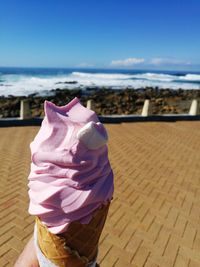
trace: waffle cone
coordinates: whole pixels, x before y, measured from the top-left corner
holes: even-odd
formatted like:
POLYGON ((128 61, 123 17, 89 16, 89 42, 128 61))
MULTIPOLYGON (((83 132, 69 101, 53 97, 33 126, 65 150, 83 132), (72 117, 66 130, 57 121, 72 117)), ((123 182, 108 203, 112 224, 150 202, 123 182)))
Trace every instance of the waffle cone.
POLYGON ((70 223, 65 233, 55 235, 50 232, 46 226, 42 223, 38 217, 36 217, 37 233, 37 238, 40 249, 46 258, 47 258, 56 265, 60 267, 85 267, 90 262, 94 261, 97 255, 98 249, 98 244, 101 233, 103 229, 109 208, 109 204, 102 206, 95 211, 92 218, 88 224, 82 224, 78 221, 70 223))

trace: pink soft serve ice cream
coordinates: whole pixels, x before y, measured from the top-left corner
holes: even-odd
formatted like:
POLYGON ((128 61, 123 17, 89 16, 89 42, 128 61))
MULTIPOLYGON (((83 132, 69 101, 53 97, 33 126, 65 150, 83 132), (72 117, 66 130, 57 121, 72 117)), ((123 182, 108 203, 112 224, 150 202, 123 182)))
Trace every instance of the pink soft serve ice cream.
POLYGON ((76 97, 70 103, 65 106, 59 107, 50 102, 45 101, 45 116, 40 129, 33 142, 30 144, 32 157, 31 170, 29 177, 29 194, 30 200, 29 213, 33 215, 39 216, 40 220, 48 227, 49 231, 55 234, 61 233, 65 231, 69 223, 77 220, 84 224, 89 222, 92 217, 92 213, 103 204, 107 204, 111 200, 113 192, 113 173, 108 158, 108 151, 106 143, 107 139, 107 134, 105 129, 98 119, 94 112, 82 106, 76 97))

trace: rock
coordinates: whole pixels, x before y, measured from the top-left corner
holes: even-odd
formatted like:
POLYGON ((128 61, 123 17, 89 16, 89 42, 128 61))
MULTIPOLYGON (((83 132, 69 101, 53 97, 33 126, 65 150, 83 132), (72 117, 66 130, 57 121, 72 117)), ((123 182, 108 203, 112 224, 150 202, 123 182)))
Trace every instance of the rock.
POLYGON ((140 98, 136 100, 135 103, 137 105, 143 105, 144 103, 144 99, 140 98))
POLYGON ((163 105, 164 101, 164 99, 162 98, 158 98, 156 99, 155 100, 155 105, 159 105, 157 106, 163 105))
POLYGON ((79 82, 75 81, 67 81, 63 83, 67 84, 77 84, 79 82))
POLYGON ((75 81, 67 81, 63 82, 57 82, 54 84, 77 84, 79 82, 75 81))
POLYGON ((86 107, 87 100, 92 99, 94 102, 94 109, 98 115, 121 114, 141 114, 141 112, 145 99, 150 99, 152 108, 152 113, 154 114, 187 113, 192 99, 195 98, 200 102, 200 90, 186 90, 178 89, 180 90, 163 89, 148 87, 135 90, 129 88, 116 90, 103 87, 97 87, 93 86, 86 91, 81 89, 81 87, 75 90, 69 90, 68 88, 62 89, 58 88, 51 91, 51 95, 42 96, 31 94, 25 98, 24 96, 16 97, 11 95, 7 97, 3 96, 0 97, 0 113, 2 117, 14 116, 15 117, 19 116, 20 102, 21 100, 26 99, 30 102, 30 106, 33 117, 44 116, 43 105, 45 100, 51 101, 60 106, 64 105, 75 97, 79 97, 81 101, 86 107))
POLYGON ((37 93, 31 93, 33 94, 29 94, 28 97, 28 98, 32 98, 37 96, 39 94, 37 93))
POLYGON ((8 95, 8 98, 12 98, 12 99, 16 97, 12 95, 8 95))

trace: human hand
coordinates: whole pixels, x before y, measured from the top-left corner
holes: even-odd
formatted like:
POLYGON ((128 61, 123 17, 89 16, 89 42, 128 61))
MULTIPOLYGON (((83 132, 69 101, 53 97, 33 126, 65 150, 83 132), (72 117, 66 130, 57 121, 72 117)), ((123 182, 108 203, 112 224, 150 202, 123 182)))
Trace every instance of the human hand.
POLYGON ((29 241, 25 247, 23 251, 17 260, 14 266, 15 267, 39 267, 39 265, 36 254, 34 242, 34 238, 32 237, 29 241))

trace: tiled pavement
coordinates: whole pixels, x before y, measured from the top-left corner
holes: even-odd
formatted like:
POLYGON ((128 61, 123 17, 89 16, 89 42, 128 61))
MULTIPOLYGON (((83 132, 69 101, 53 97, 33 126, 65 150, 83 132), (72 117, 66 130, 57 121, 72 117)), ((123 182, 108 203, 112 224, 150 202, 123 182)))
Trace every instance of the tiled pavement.
MULTIPOLYGON (((115 195, 110 209, 109 216, 100 243, 99 261, 102 267, 179 267, 200 267, 200 122, 177 122, 175 123, 133 123, 106 125, 110 138, 109 148, 111 161, 115 175, 115 195)), ((34 218, 28 215, 27 178, 29 171, 30 156, 29 151, 29 144, 38 130, 38 127, 13 127, 9 128, 0 128, 0 263, 0 267, 12 267, 15 260, 32 234, 34 218)))

